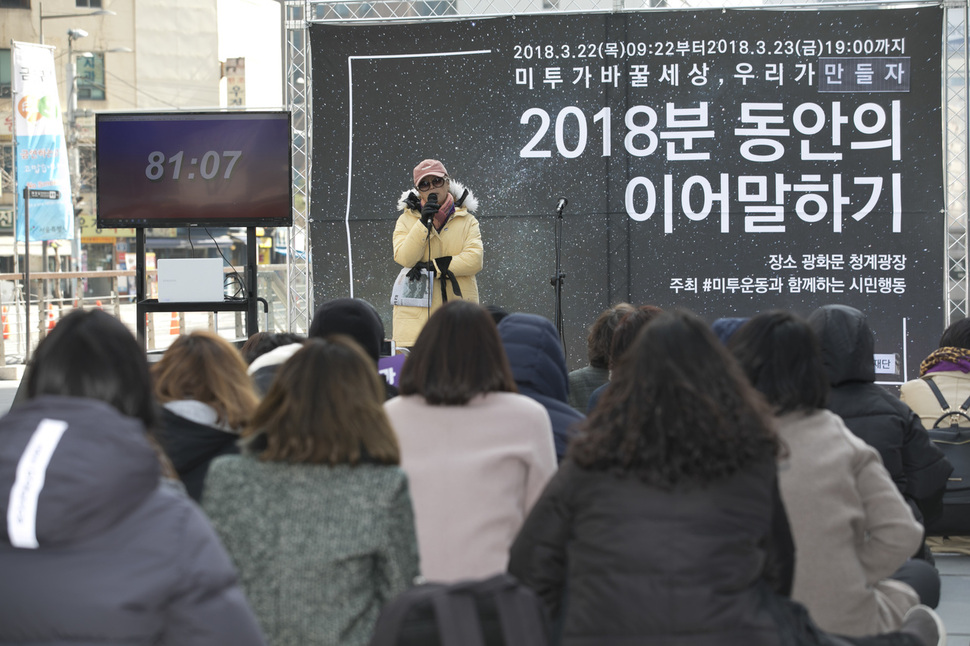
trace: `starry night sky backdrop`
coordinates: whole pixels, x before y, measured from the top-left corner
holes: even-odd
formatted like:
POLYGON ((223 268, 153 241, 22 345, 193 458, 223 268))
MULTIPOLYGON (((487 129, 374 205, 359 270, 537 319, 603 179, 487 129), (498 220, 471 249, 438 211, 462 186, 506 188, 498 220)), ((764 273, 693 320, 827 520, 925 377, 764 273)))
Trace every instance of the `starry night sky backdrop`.
MULTIPOLYGON (((478 279, 482 303, 554 317, 555 210, 559 197, 567 197, 563 227, 564 309, 569 368, 585 364, 585 330, 601 310, 620 300, 691 309, 708 320, 784 307, 805 315, 824 303, 842 302, 866 311, 876 334, 876 353, 902 354, 904 317, 909 378, 915 376, 919 361, 935 347, 943 327, 944 269, 941 79, 942 8, 816 11, 702 10, 610 14, 534 15, 406 24, 311 24, 313 123, 311 232, 315 303, 350 293, 349 260, 353 263, 354 295, 374 303, 390 326, 390 287, 400 268, 392 261, 391 240, 400 193, 411 186, 411 168, 423 158, 434 157, 478 196, 486 264, 478 279), (909 91, 820 93, 821 57, 908 57, 909 91), (777 173, 794 188, 784 195, 784 232, 746 232, 744 204, 739 201, 739 176, 766 177, 767 205, 775 205, 777 173), (707 218, 692 221, 682 208, 682 188, 689 177, 704 177, 718 193, 722 174, 728 174, 728 232, 722 232, 721 203, 716 199, 707 218), (744 103, 777 103, 782 108, 757 113, 782 120, 769 127, 788 129, 788 136, 737 134, 744 103), (679 160, 669 157, 665 138, 646 156, 629 151, 648 148, 651 134, 713 130, 713 137, 697 137, 691 150, 675 138, 675 153, 708 153, 708 159, 679 160), (797 184, 823 184, 828 213, 817 222, 805 222, 796 214, 797 184), (704 290, 704 279, 781 279, 782 290, 757 293, 704 290), (779 141, 785 154, 771 162, 753 162, 741 156, 742 143, 761 136, 779 141), (851 149, 850 142, 889 139, 893 101, 899 101, 901 159, 894 161, 891 148, 851 149), (707 123, 686 129, 667 127, 668 106, 696 110, 707 102, 707 123), (825 115, 819 131, 803 135, 792 126, 796 107, 815 103, 825 115), (906 256, 892 268, 849 268, 851 254, 906 256), (868 202, 872 187, 852 183, 854 177, 882 178, 883 188, 871 213, 859 221, 850 217, 868 202), (863 279, 904 281, 904 293, 864 293, 851 285, 863 279), (833 231, 833 174, 840 174, 845 201, 842 233, 833 231), (789 280, 842 281, 842 293, 791 290, 789 280), (644 221, 630 216, 647 211, 647 189, 626 190, 636 177, 649 179, 657 189, 653 216, 644 221), (873 134, 861 133, 853 120, 858 108, 869 102, 879 107, 861 115, 863 128, 872 126, 880 110, 888 124, 873 134), (900 174, 901 232, 892 233, 892 174, 900 174), (805 268, 802 257, 843 254, 842 268, 805 268), (840 161, 802 159, 802 139, 815 152, 842 154, 840 161), (671 233, 665 233, 665 175, 672 177, 671 233), (674 279, 693 279, 701 286, 696 293, 673 290, 674 279), (833 103, 843 119, 840 145, 833 145, 833 103), (771 268, 770 256, 792 257, 796 268, 771 268), (632 66, 646 66, 647 84, 634 86, 632 66), (625 54, 613 58, 599 45, 621 43, 625 54), (695 83, 689 73, 706 65, 706 84, 695 83), (734 75, 747 63, 755 76, 744 83, 734 75), (890 51, 865 51, 865 42, 890 44, 890 51), (556 66, 563 81, 555 86, 543 82, 556 66), (652 107, 658 123, 646 129, 649 114, 636 106, 652 107), (678 83, 663 78, 665 68, 679 71, 678 83), (602 75, 614 65, 620 71, 616 81, 602 75), (585 148, 581 144, 580 119, 585 122, 585 148), (348 187, 351 252, 348 261, 348 187)), ((688 204, 695 213, 702 208, 702 189, 695 185, 688 204)), ((815 130, 815 116, 802 118, 803 131, 815 130)))

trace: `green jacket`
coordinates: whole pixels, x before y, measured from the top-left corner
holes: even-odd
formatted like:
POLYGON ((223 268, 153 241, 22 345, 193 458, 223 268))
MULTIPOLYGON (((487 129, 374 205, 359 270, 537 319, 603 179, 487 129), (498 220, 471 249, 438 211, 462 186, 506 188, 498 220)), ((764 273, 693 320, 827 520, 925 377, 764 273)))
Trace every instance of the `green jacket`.
POLYGON ((367 644, 383 604, 413 584, 420 571, 412 507, 406 476, 399 467, 382 465, 336 466, 263 462, 246 455, 217 458, 210 466, 203 495, 203 506, 239 571, 240 582, 271 646, 351 646, 367 644))

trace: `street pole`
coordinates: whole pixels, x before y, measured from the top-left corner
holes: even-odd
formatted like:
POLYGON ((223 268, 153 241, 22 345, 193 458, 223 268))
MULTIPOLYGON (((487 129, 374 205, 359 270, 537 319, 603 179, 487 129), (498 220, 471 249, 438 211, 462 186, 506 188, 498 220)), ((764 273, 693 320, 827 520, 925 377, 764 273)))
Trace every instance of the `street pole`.
MULTIPOLYGON (((26 300, 25 313, 25 342, 24 365, 29 364, 30 354, 30 309, 31 305, 30 294, 30 232, 29 209, 31 192, 29 188, 25 187, 23 192, 24 212, 25 265, 24 270, 25 302, 26 300)), ((15 226, 15 242, 16 240, 16 224, 15 226)))
MULTIPOLYGON (((79 195, 80 186, 79 173, 79 152, 77 142, 78 137, 76 128, 77 108, 77 66, 74 54, 73 43, 76 38, 86 36, 87 32, 72 28, 68 33, 66 76, 68 87, 67 118, 67 144, 72 194, 72 199, 79 195)), ((81 271, 81 254, 80 229, 76 218, 74 218, 74 230, 72 255, 74 259, 74 271, 81 271)), ((74 207, 73 203, 69 206, 73 212, 74 207)))

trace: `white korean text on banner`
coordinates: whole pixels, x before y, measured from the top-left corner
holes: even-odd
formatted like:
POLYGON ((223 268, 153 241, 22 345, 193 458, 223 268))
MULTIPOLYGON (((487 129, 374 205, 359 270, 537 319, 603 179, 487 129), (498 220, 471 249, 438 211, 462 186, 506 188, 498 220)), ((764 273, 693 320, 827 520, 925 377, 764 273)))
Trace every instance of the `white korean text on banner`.
MULTIPOLYGON (((391 25, 315 24, 310 29, 314 65, 312 223, 316 284, 348 287, 352 270, 354 295, 372 301, 390 321, 387 293, 399 269, 390 258, 397 199, 411 184, 411 168, 423 158, 436 158, 479 198, 485 261, 478 278, 482 303, 553 317, 556 205, 565 196, 562 258, 563 300, 570 368, 584 364, 586 330, 601 310, 619 301, 689 309, 709 320, 782 308, 806 315, 823 304, 844 303, 866 311, 875 332, 879 380, 894 382, 912 377, 941 334, 945 302, 941 82, 942 7, 928 5, 902 9, 783 10, 696 10, 574 15, 533 15, 391 25)), ((315 294, 320 302, 343 294, 315 294)))
POLYGON ((68 160, 54 66, 52 47, 15 41, 12 54, 14 102, 14 130, 16 150, 17 210, 16 236, 18 240, 24 240, 24 206, 23 193, 25 188, 60 191, 57 200, 37 199, 30 201, 30 240, 50 240, 69 239, 73 238, 73 211, 68 160))

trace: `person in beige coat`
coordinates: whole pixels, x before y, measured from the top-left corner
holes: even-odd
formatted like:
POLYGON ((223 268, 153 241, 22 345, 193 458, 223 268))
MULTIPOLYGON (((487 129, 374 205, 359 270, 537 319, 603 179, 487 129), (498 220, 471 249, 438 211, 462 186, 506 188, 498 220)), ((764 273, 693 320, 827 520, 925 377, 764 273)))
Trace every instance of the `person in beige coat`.
POLYGON ((478 199, 460 183, 451 179, 442 162, 427 158, 413 169, 414 188, 403 192, 397 206, 402 212, 397 221, 393 235, 393 260, 404 268, 428 269, 435 274, 431 303, 421 307, 393 305, 393 339, 398 347, 412 347, 429 316, 448 300, 461 299, 477 303, 479 299, 476 277, 483 267, 483 247, 478 221, 474 215, 478 207, 478 199))
POLYGON ((430 581, 447 582, 490 576, 505 571, 511 545, 535 501, 557 468, 550 417, 542 405, 518 392, 499 335, 488 311, 476 304, 453 300, 434 313, 422 331, 401 372, 400 395, 384 405, 401 447, 401 463, 410 483, 423 577, 430 581))
MULTIPOLYGON (((941 405, 926 382, 928 378, 938 387, 952 410, 957 410, 970 396, 970 319, 965 318, 954 322, 944 331, 939 343, 939 348, 931 353, 920 365, 920 378, 908 381, 901 387, 900 397, 920 418, 925 428, 931 429, 943 414, 941 405)), ((941 426, 948 426, 954 421, 961 427, 970 427, 970 419, 957 415, 942 421, 941 426)))
POLYGON ((796 553, 792 598, 804 604, 821 629, 840 635, 861 636, 898 630, 907 611, 922 601, 914 586, 924 591, 928 605, 935 605, 939 598, 939 577, 928 562, 908 559, 922 542, 922 528, 894 484, 877 451, 855 436, 838 416, 824 408, 829 386, 816 337, 806 321, 786 312, 772 312, 754 317, 730 339, 729 345, 754 386, 764 394, 777 413, 777 429, 788 450, 779 462, 779 488, 789 517, 796 553))
MULTIPOLYGON (((928 355, 920 364, 919 378, 905 382, 900 389, 900 399, 917 414, 926 430, 937 427, 948 433, 955 424, 958 431, 965 434, 970 427, 970 418, 965 414, 952 414, 944 416, 944 408, 931 388, 931 384, 937 388, 951 411, 960 411, 970 400, 970 319, 964 318, 951 323, 940 338, 939 347, 928 355)), ((928 546, 935 550, 948 551, 970 554, 970 534, 967 530, 968 520, 964 504, 955 504, 952 497, 949 505, 944 502, 941 514, 926 524, 928 546)), ((967 472, 956 464, 950 479, 951 486, 959 487, 967 472)), ((960 446, 943 444, 937 445, 956 452, 960 446)), ((949 438, 945 440, 959 442, 962 438, 949 438)), ((963 494, 957 493, 957 499, 963 494)))

